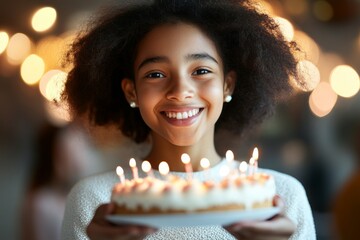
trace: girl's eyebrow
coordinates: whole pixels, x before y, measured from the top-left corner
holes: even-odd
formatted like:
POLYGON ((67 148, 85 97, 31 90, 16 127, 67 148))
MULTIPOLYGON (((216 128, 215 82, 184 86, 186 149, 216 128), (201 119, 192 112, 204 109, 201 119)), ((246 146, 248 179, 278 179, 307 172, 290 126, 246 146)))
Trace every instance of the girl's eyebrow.
POLYGON ((153 57, 150 57, 143 60, 140 64, 138 68, 138 70, 144 66, 145 65, 150 63, 165 62, 169 63, 170 61, 167 57, 163 56, 157 56, 153 57))
POLYGON ((210 60, 216 63, 217 64, 219 64, 217 60, 213 57, 207 53, 196 53, 194 54, 190 54, 186 55, 185 60, 187 61, 200 60, 198 59, 205 60, 210 60))
MULTIPOLYGON (((210 60, 218 64, 218 62, 215 58, 210 55, 206 53, 196 53, 192 54, 189 54, 185 56, 186 63, 187 62, 197 60, 210 60)), ((141 68, 145 65, 151 63, 165 62, 168 63, 170 62, 169 58, 168 58, 164 56, 156 56, 154 57, 150 57, 143 60, 140 64, 138 68, 138 70, 141 68)))

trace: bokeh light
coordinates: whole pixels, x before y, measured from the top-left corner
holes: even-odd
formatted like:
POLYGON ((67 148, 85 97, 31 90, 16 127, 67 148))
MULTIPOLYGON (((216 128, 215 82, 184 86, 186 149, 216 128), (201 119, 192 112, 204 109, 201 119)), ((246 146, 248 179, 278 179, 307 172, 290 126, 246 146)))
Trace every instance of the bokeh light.
POLYGON ((71 121, 71 117, 67 108, 66 105, 49 101, 45 101, 45 110, 47 118, 50 122, 56 125, 60 126, 65 125, 71 121))
POLYGON ((41 57, 38 56, 34 54, 32 54, 25 59, 21 66, 20 73, 23 80, 26 84, 31 85, 38 83, 45 70, 45 64, 41 57))
POLYGON ((330 76, 330 83, 332 88, 338 95, 342 97, 349 98, 357 94, 360 88, 360 81, 358 73, 350 66, 346 65, 339 65, 332 70, 330 76))
POLYGON ((312 62, 305 60, 301 61, 298 62, 297 69, 299 74, 299 78, 300 82, 294 81, 292 83, 295 87, 303 91, 310 91, 314 90, 319 83, 320 81, 320 74, 319 70, 312 62))
POLYGON ((328 1, 322 0, 318 0, 313 3, 313 13, 316 18, 321 21, 328 21, 332 19, 334 14, 334 10, 333 8, 328 1))
POLYGON ((275 14, 274 13, 274 9, 272 5, 266 1, 264 0, 259 0, 257 3, 257 9, 259 12, 271 15, 275 14))
POLYGON ((284 7, 289 14, 295 16, 300 16, 305 14, 308 10, 309 6, 308 7, 308 2, 303 0, 287 0, 282 2, 284 5, 284 7))
POLYGON ((310 95, 309 100, 309 104, 310 108, 313 113, 314 114, 319 117, 323 117, 327 115, 331 112, 335 105, 337 101, 337 95, 332 89, 329 83, 325 82, 320 82, 318 85, 310 95))
POLYGON ((21 33, 16 33, 10 38, 7 49, 6 50, 7 58, 9 63, 15 65, 21 64, 26 57, 30 54, 32 45, 31 41, 25 34, 21 33))
POLYGON ((67 77, 67 73, 62 71, 59 71, 59 72, 51 76, 51 77, 46 85, 45 96, 48 100, 60 102, 61 96, 61 94, 64 88, 67 77))
POLYGON ((321 52, 319 47, 317 43, 308 35, 302 31, 296 30, 294 34, 294 41, 296 41, 302 51, 305 55, 306 56, 299 56, 298 55, 299 59, 304 59, 304 58, 314 63, 314 64, 318 64, 319 60, 320 52, 321 52))
POLYGON ((32 18, 31 23, 34 30, 38 32, 42 32, 47 30, 51 28, 54 24, 56 20, 57 16, 56 10, 54 8, 50 7, 43 7, 35 12, 32 18))
POLYGON ((0 31, 0 54, 2 54, 5 50, 8 45, 9 40, 9 36, 6 32, 2 31, 0 31))
POLYGON ((274 17, 275 22, 279 25, 280 30, 282 33, 284 37, 287 41, 289 41, 293 40, 294 36, 294 28, 291 22, 288 20, 284 18, 276 16, 277 17, 274 17))

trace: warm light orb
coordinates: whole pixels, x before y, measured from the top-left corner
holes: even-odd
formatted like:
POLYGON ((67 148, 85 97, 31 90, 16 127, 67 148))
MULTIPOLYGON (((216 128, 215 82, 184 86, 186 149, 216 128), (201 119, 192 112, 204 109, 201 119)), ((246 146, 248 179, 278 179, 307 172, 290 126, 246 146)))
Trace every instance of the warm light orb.
POLYGON ((163 161, 161 162, 160 162, 159 166, 159 170, 160 174, 165 175, 167 175, 168 174, 170 170, 169 171, 169 166, 167 162, 163 161))
MULTIPOLYGON (((46 98, 47 98, 46 93, 46 91, 47 85, 49 81, 54 75, 62 73, 63 71, 55 69, 54 69, 46 72, 41 78, 39 82, 39 89, 41 94, 46 98)), ((51 101, 51 99, 47 99, 49 100, 51 101)))
POLYGON ((71 116, 68 109, 66 105, 62 104, 56 104, 53 102, 49 101, 45 101, 44 104, 45 104, 45 108, 47 119, 52 123, 57 126, 63 126, 68 124, 71 120, 71 116))
POLYGON ((4 52, 8 45, 9 41, 9 36, 6 32, 2 31, 0 31, 0 54, 2 54, 4 52))
POLYGON ((291 15, 298 16, 304 15, 308 11, 309 5, 308 7, 308 2, 303 0, 285 0, 287 1, 283 1, 282 3, 287 12, 291 15))
POLYGON ((136 160, 133 158, 132 157, 129 161, 129 164, 131 168, 137 167, 136 166, 136 160))
POLYGON ((292 79, 292 85, 300 90, 307 92, 310 91, 314 90, 319 83, 320 81, 320 72, 318 68, 311 61, 304 60, 300 61, 299 61, 297 65, 297 69, 299 74, 300 83, 292 79))
POLYGON ((51 28, 54 24, 56 20, 57 16, 57 13, 55 9, 51 7, 43 7, 35 12, 32 18, 31 23, 34 30, 38 32, 42 32, 47 30, 51 28))
POLYGON ((204 169, 208 169, 210 166, 210 161, 206 158, 202 158, 200 161, 200 166, 204 169))
POLYGON ((54 100, 58 102, 61 100, 61 95, 63 91, 67 77, 67 73, 63 72, 64 71, 59 71, 59 72, 55 74, 49 79, 47 85, 46 83, 45 96, 49 101, 54 101, 54 100))
POLYGON ((264 0, 261 0, 257 1, 257 6, 256 4, 257 10, 261 13, 267 14, 269 15, 273 15, 274 13, 274 9, 272 5, 266 1, 264 0))
POLYGON ((116 171, 116 172, 118 176, 122 176, 124 173, 124 171, 122 167, 121 166, 117 166, 116 171))
POLYGON ((246 172, 248 168, 248 164, 244 161, 242 161, 239 166, 240 173, 245 173, 246 172))
POLYGON ((294 36, 294 28, 290 21, 284 18, 276 16, 277 17, 274 17, 275 22, 279 25, 280 30, 286 40, 289 41, 293 40, 294 36))
POLYGON ((189 164, 190 162, 190 156, 188 154, 184 153, 181 155, 181 160, 183 164, 189 164))
POLYGON ((15 65, 21 64, 26 57, 30 54, 31 50, 31 46, 32 44, 30 40, 25 34, 21 33, 15 33, 10 39, 6 50, 7 58, 9 63, 15 65))
POLYGON ((144 161, 143 161, 141 166, 143 171, 146 173, 149 173, 150 172, 152 167, 151 166, 150 162, 146 160, 144 161))
POLYGON ((295 29, 294 37, 294 41, 296 41, 302 51, 296 53, 302 55, 297 58, 301 60, 305 59, 310 61, 315 64, 319 64, 320 52, 321 54, 320 48, 316 42, 309 35, 302 31, 296 30, 295 29))
POLYGON ((258 160, 259 156, 259 152, 257 147, 255 147, 253 151, 252 158, 255 158, 253 159, 258 160))
POLYGON ((360 88, 360 81, 358 73, 350 66, 346 65, 339 65, 332 70, 330 74, 330 83, 332 88, 338 95, 342 97, 349 98, 357 94, 360 88))
POLYGON ((318 0, 313 3, 313 13, 316 18, 321 21, 328 21, 332 19, 334 14, 334 10, 333 8, 328 1, 322 0, 318 0))
POLYGON ((26 84, 31 85, 38 83, 38 82, 44 73, 45 69, 45 64, 43 60, 38 56, 34 54, 32 54, 25 59, 21 66, 20 73, 23 80, 26 84))
POLYGON ((319 84, 310 95, 309 100, 309 106, 314 115, 318 116, 319 117, 323 117, 327 115, 331 112, 337 101, 337 95, 332 89, 329 83, 325 82, 320 82, 319 84))
POLYGON ((234 159, 234 154, 231 150, 227 150, 225 156, 227 161, 233 161, 234 159))

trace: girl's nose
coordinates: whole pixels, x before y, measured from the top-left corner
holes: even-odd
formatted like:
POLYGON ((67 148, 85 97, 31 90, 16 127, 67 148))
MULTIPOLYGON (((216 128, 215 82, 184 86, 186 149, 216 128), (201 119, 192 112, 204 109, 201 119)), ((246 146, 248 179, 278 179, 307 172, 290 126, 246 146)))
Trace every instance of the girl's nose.
POLYGON ((167 93, 166 97, 170 100, 184 101, 185 100, 193 97, 195 92, 194 86, 192 80, 184 76, 176 76, 171 79, 171 80, 168 92, 167 93))

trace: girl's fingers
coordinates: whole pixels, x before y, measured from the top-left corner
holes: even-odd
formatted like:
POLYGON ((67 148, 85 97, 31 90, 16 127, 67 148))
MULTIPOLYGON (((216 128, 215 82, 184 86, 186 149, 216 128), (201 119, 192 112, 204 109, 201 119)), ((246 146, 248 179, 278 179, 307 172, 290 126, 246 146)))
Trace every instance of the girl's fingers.
POLYGON ((145 238, 149 234, 153 233, 157 230, 151 227, 135 225, 115 225, 107 221, 105 217, 110 214, 114 213, 114 204, 110 203, 111 204, 104 204, 99 206, 95 212, 94 216, 92 220, 88 226, 86 230, 87 234, 92 240, 101 239, 141 239, 145 238))
POLYGON ((285 204, 283 200, 279 195, 275 195, 273 199, 273 206, 276 207, 280 208, 281 211, 280 214, 284 214, 285 208, 285 204))

